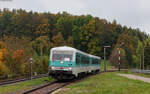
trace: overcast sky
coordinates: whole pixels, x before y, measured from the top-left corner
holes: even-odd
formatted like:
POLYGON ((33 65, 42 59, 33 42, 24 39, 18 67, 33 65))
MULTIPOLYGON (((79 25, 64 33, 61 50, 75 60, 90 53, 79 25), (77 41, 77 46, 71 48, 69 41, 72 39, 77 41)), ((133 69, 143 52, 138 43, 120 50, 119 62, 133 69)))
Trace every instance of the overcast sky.
POLYGON ((116 19, 118 23, 128 26, 128 27, 137 28, 150 34, 150 0, 0 0, 0 9, 6 8, 13 9, 13 8, 18 9, 24 9, 28 11, 33 10, 31 11, 44 12, 59 13, 57 12, 67 11, 67 12, 75 15, 90 14, 93 16, 96 16, 100 18, 104 18, 108 20, 109 21, 116 19))

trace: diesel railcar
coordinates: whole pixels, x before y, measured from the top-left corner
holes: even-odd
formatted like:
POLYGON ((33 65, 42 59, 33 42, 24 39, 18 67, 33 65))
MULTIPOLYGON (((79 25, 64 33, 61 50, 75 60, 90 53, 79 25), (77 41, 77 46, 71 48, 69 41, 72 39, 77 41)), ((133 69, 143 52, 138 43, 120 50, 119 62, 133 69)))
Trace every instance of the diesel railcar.
POLYGON ((96 73, 100 71, 101 58, 97 56, 91 55, 76 49, 71 47, 66 46, 62 46, 60 47, 56 47, 51 49, 50 53, 49 68, 50 68, 49 71, 49 75, 56 79, 60 80, 67 79, 71 79, 75 78, 84 74, 91 73, 96 73))

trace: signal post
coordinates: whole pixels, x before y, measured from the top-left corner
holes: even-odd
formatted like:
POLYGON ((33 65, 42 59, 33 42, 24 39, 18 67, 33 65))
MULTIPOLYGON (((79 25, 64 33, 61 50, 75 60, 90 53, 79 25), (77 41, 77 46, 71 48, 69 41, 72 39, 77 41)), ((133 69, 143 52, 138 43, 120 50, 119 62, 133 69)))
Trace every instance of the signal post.
POLYGON ((106 72, 106 48, 110 48, 112 46, 104 46, 104 72, 106 72))

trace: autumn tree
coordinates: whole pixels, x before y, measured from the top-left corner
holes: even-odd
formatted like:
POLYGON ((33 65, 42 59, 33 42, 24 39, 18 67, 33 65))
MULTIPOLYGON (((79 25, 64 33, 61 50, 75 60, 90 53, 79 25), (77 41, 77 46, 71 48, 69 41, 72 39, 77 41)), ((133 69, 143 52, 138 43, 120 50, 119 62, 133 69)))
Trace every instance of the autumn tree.
POLYGON ((35 34, 36 36, 37 37, 46 35, 50 33, 50 27, 49 29, 50 25, 48 22, 48 19, 46 18, 42 18, 40 24, 37 26, 35 34))
POLYGON ((48 54, 49 56, 49 51, 52 46, 52 44, 49 39, 48 36, 42 36, 38 37, 35 41, 32 42, 32 46, 34 50, 35 50, 38 55, 42 56, 44 54, 48 54))
POLYGON ((73 43, 74 45, 73 41, 73 37, 71 36, 69 36, 67 42, 67 46, 73 47, 74 46, 73 43))
POLYGON ((53 43, 54 48, 55 47, 60 46, 64 46, 66 43, 60 31, 55 37, 54 35, 52 39, 53 43))

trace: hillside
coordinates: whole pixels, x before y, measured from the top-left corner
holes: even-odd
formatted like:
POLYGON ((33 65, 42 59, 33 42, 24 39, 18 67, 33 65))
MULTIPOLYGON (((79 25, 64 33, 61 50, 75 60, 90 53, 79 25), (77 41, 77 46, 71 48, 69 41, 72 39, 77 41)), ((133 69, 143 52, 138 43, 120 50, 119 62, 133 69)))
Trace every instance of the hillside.
POLYGON ((0 38, 1 42, 0 44, 1 49, 6 49, 6 52, 3 53, 3 58, 2 63, 0 66, 0 75, 16 73, 14 74, 20 74, 29 73, 29 58, 32 57, 34 58, 33 70, 38 73, 46 73, 48 70, 49 50, 53 47, 65 45, 70 46, 91 54, 99 56, 103 58, 103 46, 109 45, 112 47, 107 50, 106 57, 111 60, 111 61, 114 66, 118 66, 117 61, 117 52, 116 50, 123 41, 124 45, 121 48, 121 56, 122 62, 121 67, 126 68, 139 66, 139 55, 141 55, 141 51, 137 51, 141 49, 140 43, 143 48, 148 37, 148 35, 138 29, 129 28, 116 23, 116 19, 112 22, 108 22, 107 20, 96 17, 89 15, 72 15, 66 12, 55 14, 49 13, 40 13, 31 11, 29 12, 21 9, 17 10, 14 9, 11 11, 7 9, 2 10, 4 11, 0 11, 0 38))

